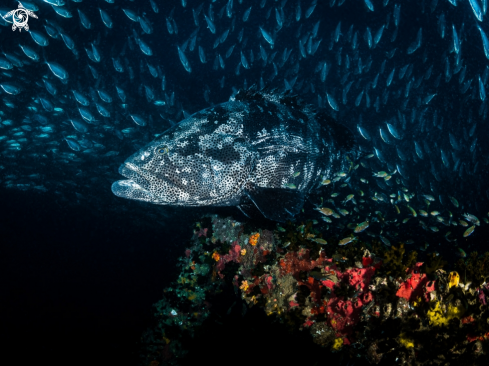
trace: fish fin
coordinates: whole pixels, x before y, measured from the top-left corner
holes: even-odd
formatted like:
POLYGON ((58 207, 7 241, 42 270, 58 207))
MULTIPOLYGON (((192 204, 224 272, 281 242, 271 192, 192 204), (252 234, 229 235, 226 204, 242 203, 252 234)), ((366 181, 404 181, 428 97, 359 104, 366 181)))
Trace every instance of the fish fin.
POLYGON ((277 89, 271 88, 270 86, 266 86, 264 89, 260 90, 256 84, 254 84, 246 90, 241 89, 235 96, 235 100, 252 102, 250 101, 257 101, 270 100, 282 105, 296 109, 300 109, 306 112, 315 112, 313 105, 308 104, 297 95, 293 94, 291 90, 288 90, 284 92, 281 92, 277 89))
POLYGON ((344 125, 336 121, 335 119, 324 112, 320 112, 316 114, 315 118, 321 126, 324 131, 331 136, 341 150, 346 151, 350 151, 355 150, 357 144, 354 135, 350 129, 344 125))
POLYGON ((251 219, 262 219, 263 217, 262 213, 260 211, 247 195, 243 196, 242 197, 240 203, 237 207, 245 216, 251 219))
POLYGON ((244 191, 262 214, 268 219, 281 222, 285 222, 288 220, 293 220, 294 216, 299 213, 303 206, 304 202, 304 194, 299 191, 288 189, 267 188, 257 187, 256 186, 252 189, 244 191))

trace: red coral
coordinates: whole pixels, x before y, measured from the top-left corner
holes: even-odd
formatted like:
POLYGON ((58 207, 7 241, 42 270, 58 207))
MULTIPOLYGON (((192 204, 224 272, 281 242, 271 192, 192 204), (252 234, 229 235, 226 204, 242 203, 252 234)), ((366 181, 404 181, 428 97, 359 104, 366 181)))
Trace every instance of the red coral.
POLYGON ((363 267, 368 267, 373 262, 373 258, 369 257, 363 257, 362 259, 362 263, 363 267))
POLYGON ((373 267, 361 268, 355 268, 349 269, 344 272, 340 272, 335 264, 333 266, 325 268, 327 274, 335 274, 340 283, 348 284, 350 286, 354 287, 357 291, 352 299, 345 299, 337 297, 334 292, 335 284, 332 280, 325 280, 321 281, 322 285, 326 286, 333 290, 330 299, 325 303, 326 307, 325 311, 330 325, 336 332, 337 337, 343 337, 351 334, 355 325, 359 322, 362 310, 364 306, 373 300, 373 296, 368 287, 375 270, 373 267))
MULTIPOLYGON (((223 270, 225 268, 225 264, 232 261, 239 263, 240 259, 240 254, 241 248, 237 241, 236 241, 234 242, 233 242, 228 254, 219 257, 216 267, 219 272, 223 270)), ((219 274, 221 278, 222 278, 222 274, 219 274)))
POLYGON ((468 324, 474 322, 475 320, 472 316, 469 316, 462 318, 461 321, 463 324, 468 324))
MULTIPOLYGON (((380 263, 373 264, 373 258, 365 258, 362 262, 364 268, 353 268, 341 272, 337 266, 322 253, 316 260, 309 259, 309 249, 302 249, 297 252, 289 252, 279 261, 280 277, 291 273, 297 280, 298 287, 303 285, 309 288, 312 301, 316 303, 311 310, 311 316, 325 314, 329 324, 335 331, 337 337, 345 337, 351 335, 354 327, 359 321, 364 306, 374 300, 373 295, 369 288, 370 281, 380 263), (317 280, 310 275, 301 281, 299 275, 318 268, 324 267, 325 275, 335 276, 337 280, 336 284, 332 278, 317 280), (335 288, 342 283, 357 290, 352 298, 346 299, 335 296, 335 288), (321 300, 321 287, 327 287, 331 290, 329 300, 321 300)), ((300 305, 295 301, 290 301, 288 305, 292 308, 300 305)), ((310 326, 314 323, 308 318, 302 326, 310 326)), ((262 291, 269 288, 262 286, 262 291)))
MULTIPOLYGON (((420 268, 423 263, 418 261, 414 267, 406 270, 409 278, 401 284, 396 294, 398 297, 402 297, 411 302, 416 300, 434 290, 434 281, 431 281, 430 287, 426 285, 430 283, 426 275, 420 273, 420 268)), ((429 297, 425 296, 425 300, 429 300, 429 297)))
POLYGON ((269 290, 270 290, 274 287, 273 282, 273 277, 271 276, 266 276, 264 281, 269 290))
POLYGON ((312 326, 314 323, 314 321, 312 321, 308 318, 303 325, 303 326, 308 327, 312 326))
POLYGON ((362 292, 366 287, 367 289, 371 279, 374 274, 375 270, 372 266, 368 268, 364 268, 362 269, 358 268, 354 268, 346 271, 348 278, 350 286, 353 286, 358 289, 359 287, 362 292))
POLYGON ((289 304, 290 308, 291 308, 299 306, 300 305, 296 302, 292 300, 292 301, 289 302, 289 304))

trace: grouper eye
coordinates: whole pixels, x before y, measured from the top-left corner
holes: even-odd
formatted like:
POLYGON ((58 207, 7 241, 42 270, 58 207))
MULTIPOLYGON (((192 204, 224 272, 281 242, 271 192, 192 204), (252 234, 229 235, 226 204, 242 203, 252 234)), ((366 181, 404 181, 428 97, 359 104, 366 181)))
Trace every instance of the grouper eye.
POLYGON ((156 153, 160 155, 164 155, 164 154, 168 153, 169 150, 167 146, 160 146, 156 148, 156 153))

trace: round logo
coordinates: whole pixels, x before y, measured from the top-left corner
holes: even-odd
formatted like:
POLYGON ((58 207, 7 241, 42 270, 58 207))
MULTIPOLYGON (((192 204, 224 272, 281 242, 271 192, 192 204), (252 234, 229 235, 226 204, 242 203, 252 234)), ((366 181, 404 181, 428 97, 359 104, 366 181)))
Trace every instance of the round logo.
POLYGON ((19 32, 23 27, 27 32, 29 29, 29 27, 27 23, 28 21, 28 13, 25 8, 21 8, 14 10, 12 16, 13 24, 12 28, 14 31, 18 28, 19 28, 19 32))
POLYGON ((28 21, 29 15, 32 17, 37 18, 34 12, 27 9, 19 2, 18 9, 10 11, 4 15, 0 15, 4 19, 9 22, 11 21, 6 19, 12 16, 13 27, 12 25, 13 32, 17 29, 21 30, 23 27, 27 31, 29 30, 28 21))

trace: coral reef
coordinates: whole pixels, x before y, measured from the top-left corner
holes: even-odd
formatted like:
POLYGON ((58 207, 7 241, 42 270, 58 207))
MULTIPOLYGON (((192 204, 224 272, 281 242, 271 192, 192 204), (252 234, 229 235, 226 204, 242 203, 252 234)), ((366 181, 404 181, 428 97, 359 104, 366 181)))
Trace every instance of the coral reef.
POLYGON ((248 308, 257 308, 287 328, 309 333, 313 343, 323 348, 326 353, 341 355, 343 360, 362 359, 372 364, 398 364, 413 365, 438 364, 442 365, 455 364, 477 365, 489 362, 489 316, 488 305, 489 288, 487 284, 489 253, 481 256, 473 252, 468 259, 457 263, 457 271, 444 271, 447 262, 435 253, 427 253, 425 262, 418 261, 418 254, 413 251, 407 253, 402 242, 385 249, 377 240, 370 243, 357 240, 339 246, 337 238, 327 238, 309 222, 294 224, 290 222, 284 228, 279 226, 274 230, 248 227, 229 218, 208 215, 197 225, 191 244, 181 261, 182 272, 174 285, 165 291, 165 298, 155 304, 158 326, 146 335, 147 351, 146 365, 155 360, 175 365, 185 354, 185 340, 193 337, 195 332, 210 315, 212 296, 231 287, 248 308))

